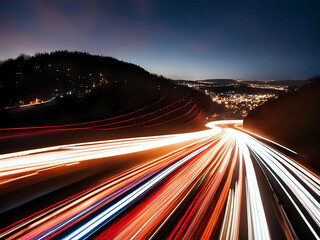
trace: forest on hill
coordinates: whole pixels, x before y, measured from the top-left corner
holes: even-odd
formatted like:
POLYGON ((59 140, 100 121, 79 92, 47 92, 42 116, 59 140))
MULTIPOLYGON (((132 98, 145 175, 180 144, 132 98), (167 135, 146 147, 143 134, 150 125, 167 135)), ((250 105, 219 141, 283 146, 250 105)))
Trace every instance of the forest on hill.
POLYGON ((0 121, 2 126, 9 126, 34 125, 48 123, 52 124, 69 123, 98 119, 108 116, 114 116, 135 110, 151 104, 166 96, 165 103, 169 104, 186 96, 199 99, 198 107, 203 111, 203 118, 213 111, 219 112, 219 107, 214 105, 208 96, 195 90, 184 86, 180 86, 165 77, 150 73, 135 64, 120 61, 114 58, 88 54, 84 52, 57 51, 50 53, 42 53, 31 56, 22 55, 15 59, 6 60, 0 64, 0 109, 2 117, 0 121), (27 111, 15 111, 11 109, 37 100, 55 102, 49 106, 27 111))

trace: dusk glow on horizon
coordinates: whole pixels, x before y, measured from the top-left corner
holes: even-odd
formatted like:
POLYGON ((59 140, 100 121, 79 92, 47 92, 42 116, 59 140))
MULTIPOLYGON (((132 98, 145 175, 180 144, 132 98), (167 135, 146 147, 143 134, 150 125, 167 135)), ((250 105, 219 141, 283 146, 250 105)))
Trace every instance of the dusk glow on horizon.
POLYGON ((15 57, 23 53, 30 55, 40 52, 49 52, 57 50, 84 51, 94 54, 109 56, 137 64, 151 72, 175 79, 194 79, 227 78, 255 80, 282 79, 305 79, 319 74, 320 66, 320 5, 319 1, 268 1, 258 2, 251 0, 243 2, 229 1, 165 1, 161 0, 91 1, 17 1, 0 1, 0 61, 15 57))

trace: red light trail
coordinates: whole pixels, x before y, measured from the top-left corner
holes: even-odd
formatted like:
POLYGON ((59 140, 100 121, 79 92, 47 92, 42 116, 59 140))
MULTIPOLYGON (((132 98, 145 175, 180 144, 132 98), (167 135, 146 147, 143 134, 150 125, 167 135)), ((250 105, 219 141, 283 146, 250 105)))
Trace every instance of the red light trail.
MULTIPOLYGON (((257 135, 253 137, 239 129, 240 121, 218 121, 206 124, 211 129, 188 133, 81 143, 50 147, 0 155, 0 180, 1 185, 23 181, 29 181, 40 172, 53 168, 73 167, 86 162, 94 164, 97 159, 105 158, 105 165, 116 156, 124 155, 129 157, 133 153, 185 143, 185 145, 160 157, 147 161, 101 181, 95 185, 76 194, 45 208, 3 228, 0 232, 0 237, 8 239, 84 239, 88 238, 103 239, 206 239, 214 238, 225 239, 247 238, 252 239, 269 239, 277 237, 292 239, 303 234, 319 240, 320 218, 320 181, 319 176, 299 164, 291 158, 269 146, 257 135)), ((200 113, 192 115, 198 117, 200 113)))

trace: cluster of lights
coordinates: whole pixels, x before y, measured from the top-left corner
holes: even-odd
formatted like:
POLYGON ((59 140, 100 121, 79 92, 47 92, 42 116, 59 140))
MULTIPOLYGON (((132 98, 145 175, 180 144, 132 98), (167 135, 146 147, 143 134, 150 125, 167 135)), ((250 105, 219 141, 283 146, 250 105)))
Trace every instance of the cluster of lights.
MULTIPOLYGON (((223 83, 203 81, 178 81, 178 84, 190 87, 203 92, 211 97, 213 102, 224 105, 224 107, 230 112, 225 112, 231 117, 245 117, 250 111, 263 104, 268 100, 277 98, 279 94, 271 93, 275 90, 285 92, 289 92, 289 86, 283 85, 277 85, 272 82, 251 83, 247 83, 248 88, 263 89, 270 90, 270 93, 260 94, 249 94, 243 93, 239 94, 232 91, 217 93, 216 94, 217 90, 212 91, 212 89, 223 87, 227 87, 231 86, 238 87, 241 83, 241 81, 236 81, 232 83, 227 82, 223 83)), ((222 117, 217 114, 213 118, 222 117)), ((224 119, 227 115, 223 117, 224 119)))
POLYGON ((286 93, 289 89, 289 86, 285 86, 269 84, 266 82, 264 82, 260 84, 258 83, 249 83, 248 86, 253 88, 266 89, 282 91, 286 91, 286 93))
POLYGON ((241 116, 245 116, 249 113, 248 112, 261 105, 267 101, 271 99, 275 99, 277 96, 274 94, 242 94, 224 93, 220 93, 222 94, 217 94, 212 96, 212 101, 218 103, 218 104, 222 104, 228 109, 232 110, 236 113, 241 114, 241 116))
MULTIPOLYGON (((48 64, 48 67, 52 68, 52 70, 56 72, 56 82, 59 83, 59 81, 68 81, 68 85, 67 89, 62 89, 56 88, 52 94, 50 99, 47 99, 41 102, 42 103, 58 98, 62 98, 66 95, 71 95, 75 94, 80 96, 87 93, 91 92, 95 87, 102 85, 108 84, 110 82, 106 78, 105 74, 101 73, 90 73, 87 75, 80 75, 72 77, 70 73, 72 69, 68 68, 55 69, 51 64, 48 64), (77 78, 80 82, 76 82, 73 78, 77 78), (68 77, 68 80, 64 79, 68 77)), ((9 104, 4 108, 7 109, 18 107, 23 107, 41 103, 33 100, 31 101, 24 99, 18 100, 9 100, 9 104)), ((37 74, 43 73, 45 71, 38 65, 33 68, 37 74)), ((15 83, 18 87, 21 86, 22 81, 18 79, 15 83)), ((23 72, 19 71, 15 74, 20 77, 23 77, 23 72)), ((0 84, 0 88, 3 88, 4 86, 0 84)), ((42 79, 42 77, 40 74, 39 78, 42 79)))

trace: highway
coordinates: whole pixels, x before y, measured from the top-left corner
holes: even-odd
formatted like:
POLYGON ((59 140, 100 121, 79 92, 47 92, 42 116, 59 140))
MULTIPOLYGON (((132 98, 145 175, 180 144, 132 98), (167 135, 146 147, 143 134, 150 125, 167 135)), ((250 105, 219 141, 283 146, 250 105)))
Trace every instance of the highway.
POLYGON ((2 198, 1 219, 7 219, 1 224, 0 239, 167 239, 320 239, 320 179, 318 175, 296 161, 294 151, 241 128, 242 120, 227 120, 207 123, 207 130, 185 133, 87 142, 39 148, 0 154, 0 191, 6 196, 21 198, 19 203, 11 203, 2 198), (100 170, 109 165, 115 166, 117 171, 111 172, 107 169, 100 170), (33 188, 33 192, 26 196, 17 194, 33 188), (35 186, 42 186, 42 191, 36 191, 35 186))

